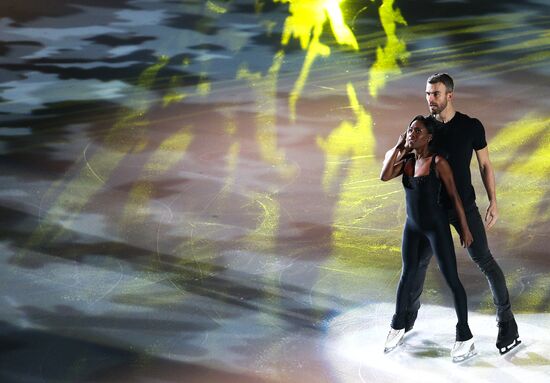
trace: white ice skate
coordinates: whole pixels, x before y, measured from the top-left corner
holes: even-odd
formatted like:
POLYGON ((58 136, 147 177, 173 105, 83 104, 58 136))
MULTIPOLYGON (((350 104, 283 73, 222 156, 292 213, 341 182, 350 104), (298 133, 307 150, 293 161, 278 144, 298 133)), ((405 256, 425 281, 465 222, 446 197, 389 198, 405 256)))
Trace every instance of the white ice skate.
POLYGON ((466 341, 456 341, 451 352, 452 361, 455 363, 461 362, 469 359, 477 354, 474 344, 474 339, 472 338, 466 341))
POLYGON ((405 334, 405 329, 400 329, 398 330, 391 328, 388 334, 385 344, 384 353, 388 353, 403 343, 403 339, 405 334))

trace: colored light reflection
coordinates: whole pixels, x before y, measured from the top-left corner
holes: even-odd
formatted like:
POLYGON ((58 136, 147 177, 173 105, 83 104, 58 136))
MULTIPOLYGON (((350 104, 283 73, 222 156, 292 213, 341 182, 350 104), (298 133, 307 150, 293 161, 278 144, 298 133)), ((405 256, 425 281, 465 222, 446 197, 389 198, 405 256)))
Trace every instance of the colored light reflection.
POLYGON ((286 18, 281 41, 283 46, 287 45, 292 37, 299 39, 301 48, 307 51, 303 66, 294 87, 291 92, 289 99, 290 116, 293 121, 296 117, 296 104, 299 99, 307 80, 314 61, 319 57, 329 57, 331 48, 320 41, 323 31, 324 25, 329 22, 334 36, 338 44, 349 46, 355 50, 360 49, 355 36, 345 21, 341 9, 342 0, 276 0, 283 3, 290 3, 289 10, 291 15, 286 18))

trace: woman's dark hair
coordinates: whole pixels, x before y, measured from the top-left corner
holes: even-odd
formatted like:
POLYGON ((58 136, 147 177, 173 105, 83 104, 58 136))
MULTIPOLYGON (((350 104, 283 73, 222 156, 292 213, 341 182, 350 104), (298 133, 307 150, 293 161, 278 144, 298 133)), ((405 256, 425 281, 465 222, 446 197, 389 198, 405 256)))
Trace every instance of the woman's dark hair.
POLYGON ((438 141, 437 126, 438 122, 434 117, 430 116, 416 115, 411 121, 408 126, 410 127, 415 121, 419 121, 423 124, 426 129, 428 133, 432 135, 432 139, 428 145, 429 150, 433 152, 438 152, 437 147, 438 149, 438 141))

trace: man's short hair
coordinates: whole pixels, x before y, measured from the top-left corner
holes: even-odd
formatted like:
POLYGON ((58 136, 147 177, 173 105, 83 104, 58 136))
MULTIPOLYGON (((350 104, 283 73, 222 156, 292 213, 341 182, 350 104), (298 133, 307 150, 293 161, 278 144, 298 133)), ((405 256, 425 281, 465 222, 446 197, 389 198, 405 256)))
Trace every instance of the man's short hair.
POLYGON ((452 78, 449 74, 445 73, 435 73, 428 78, 427 82, 431 84, 435 84, 440 82, 444 84, 447 92, 453 92, 454 90, 454 82, 452 78))

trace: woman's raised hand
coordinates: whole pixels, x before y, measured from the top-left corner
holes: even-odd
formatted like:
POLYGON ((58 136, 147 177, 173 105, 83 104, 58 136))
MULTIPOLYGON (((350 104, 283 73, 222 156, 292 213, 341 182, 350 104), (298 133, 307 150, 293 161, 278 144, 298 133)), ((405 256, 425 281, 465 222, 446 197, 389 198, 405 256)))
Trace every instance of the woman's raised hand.
POLYGON ((406 132, 403 132, 399 137, 396 146, 396 148, 400 150, 404 150, 405 149, 406 141, 406 132))

